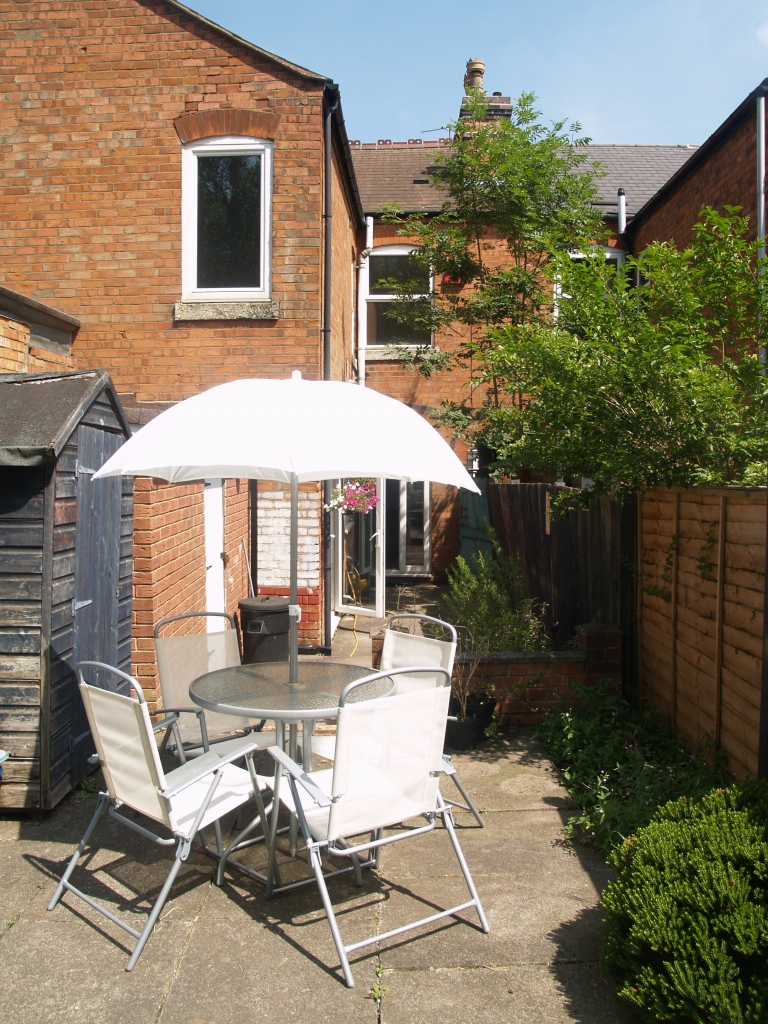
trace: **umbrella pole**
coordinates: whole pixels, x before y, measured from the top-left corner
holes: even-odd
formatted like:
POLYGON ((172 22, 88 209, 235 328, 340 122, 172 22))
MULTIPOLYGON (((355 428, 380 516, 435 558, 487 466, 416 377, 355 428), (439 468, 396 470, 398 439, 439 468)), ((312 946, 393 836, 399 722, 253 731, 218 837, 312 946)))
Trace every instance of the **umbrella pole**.
POLYGON ((297 593, 298 573, 298 477, 294 472, 291 476, 291 512, 290 535, 290 577, 289 658, 289 683, 298 683, 298 597, 297 593))

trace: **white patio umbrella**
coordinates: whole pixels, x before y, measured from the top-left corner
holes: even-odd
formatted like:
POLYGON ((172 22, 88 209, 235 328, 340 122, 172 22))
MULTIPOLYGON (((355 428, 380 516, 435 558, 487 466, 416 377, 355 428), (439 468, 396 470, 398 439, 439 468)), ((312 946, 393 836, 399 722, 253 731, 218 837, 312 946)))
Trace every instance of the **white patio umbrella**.
POLYGON ((352 383, 303 380, 297 370, 289 380, 247 379, 224 384, 183 401, 157 416, 119 449, 94 476, 151 476, 174 484, 214 477, 248 478, 281 481, 291 484, 290 584, 290 682, 298 679, 298 600, 297 591, 298 483, 349 477, 388 477, 407 481, 428 480, 480 492, 450 446, 422 416, 395 399, 352 383))

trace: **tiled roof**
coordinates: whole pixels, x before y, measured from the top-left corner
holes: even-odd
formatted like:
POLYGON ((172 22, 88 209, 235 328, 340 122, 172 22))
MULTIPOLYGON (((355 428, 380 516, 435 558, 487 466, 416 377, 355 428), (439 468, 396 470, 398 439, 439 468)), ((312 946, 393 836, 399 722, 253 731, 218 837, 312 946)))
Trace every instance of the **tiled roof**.
POLYGON ((617 144, 592 144, 584 148, 588 154, 587 164, 599 161, 606 176, 596 181, 601 203, 606 203, 606 212, 616 211, 617 191, 619 187, 625 188, 628 219, 632 217, 694 153, 697 147, 692 145, 639 145, 617 144))
MULTIPOLYGON (((439 143, 410 143, 352 144, 353 163, 364 210, 368 214, 376 214, 387 201, 397 203, 405 212, 437 212, 442 204, 446 195, 432 187, 428 180, 429 167, 434 165, 436 156, 447 148, 439 143)), ((684 145, 591 145, 586 148, 589 162, 599 161, 606 176, 596 182, 601 201, 608 214, 616 211, 617 188, 622 187, 626 190, 628 218, 640 209, 695 151, 696 147, 684 145)))

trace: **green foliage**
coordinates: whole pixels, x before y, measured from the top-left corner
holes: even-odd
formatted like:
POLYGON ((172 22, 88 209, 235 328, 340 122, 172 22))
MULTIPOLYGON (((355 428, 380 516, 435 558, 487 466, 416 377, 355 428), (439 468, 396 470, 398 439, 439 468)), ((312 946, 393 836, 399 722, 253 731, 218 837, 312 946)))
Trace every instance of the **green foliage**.
POLYGON ((695 797, 705 793, 722 782, 722 773, 711 770, 701 758, 702 750, 692 753, 684 750, 650 712, 635 712, 619 698, 609 693, 606 680, 593 687, 574 687, 577 707, 546 716, 537 731, 552 759, 561 771, 571 794, 582 810, 568 822, 567 835, 595 845, 605 855, 648 822, 660 805, 679 796, 695 797))
MULTIPOLYGON (((450 124, 453 134, 447 155, 439 158, 430 175, 433 185, 445 195, 443 207, 435 217, 416 215, 403 218, 396 206, 388 205, 383 218, 398 225, 400 234, 416 241, 411 262, 434 275, 435 291, 427 297, 413 282, 392 283, 393 293, 400 297, 388 315, 400 323, 413 323, 423 330, 438 331, 456 323, 481 326, 473 340, 462 345, 462 356, 468 358, 486 347, 486 328, 511 323, 520 325, 538 317, 550 294, 545 271, 556 255, 602 235, 602 217, 593 201, 598 198, 593 179, 600 173, 581 169, 587 157, 582 145, 590 140, 577 137, 581 127, 560 122, 547 126, 540 123, 533 94, 523 93, 513 107, 511 119, 484 120, 487 104, 479 92, 470 92, 469 115, 450 124)), ((429 364, 415 363, 420 372, 430 369, 429 364)))
POLYGON ((599 255, 577 260, 559 260, 560 300, 550 322, 507 327, 495 333, 477 378, 502 394, 481 413, 477 428, 484 443, 497 453, 496 470, 515 477, 523 465, 540 477, 587 477, 593 481, 592 493, 641 492, 658 485, 764 483, 768 444, 765 428, 768 378, 761 376, 758 349, 759 327, 768 311, 760 286, 756 242, 747 241, 747 220, 730 207, 722 216, 709 208, 702 213, 690 246, 680 252, 671 243, 655 243, 617 272, 599 255))
POLYGON ((661 808, 649 823, 611 856, 619 874, 602 895, 608 914, 602 964, 622 982, 618 996, 642 1010, 648 1019, 703 1024, 760 1024, 768 1019, 768 783, 749 780, 725 789, 718 789, 694 801, 683 797, 661 808))
POLYGON ((508 556, 494 537, 492 555, 479 552, 470 566, 460 555, 448 572, 448 591, 442 600, 443 609, 451 622, 464 629, 464 639, 460 639, 459 647, 464 650, 481 648, 485 651, 507 651, 546 650, 550 645, 540 613, 534 601, 528 597, 527 588, 519 555, 508 556))

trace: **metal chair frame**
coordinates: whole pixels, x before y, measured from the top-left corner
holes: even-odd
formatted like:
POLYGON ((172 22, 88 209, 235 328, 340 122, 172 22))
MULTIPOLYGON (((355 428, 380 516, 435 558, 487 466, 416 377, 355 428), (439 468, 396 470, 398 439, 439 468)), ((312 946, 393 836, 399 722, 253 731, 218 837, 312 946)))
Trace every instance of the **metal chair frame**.
MULTIPOLYGON (((208 752, 215 744, 229 741, 255 732, 260 733, 266 720, 262 720, 257 726, 244 726, 241 732, 235 736, 209 737, 204 709, 187 706, 183 707, 164 707, 161 712, 174 714, 177 718, 171 723, 166 718, 154 725, 155 732, 167 728, 160 746, 161 755, 166 751, 171 735, 175 738, 177 756, 182 763, 186 763, 188 754, 198 755, 202 747, 203 753, 208 752), (178 726, 178 716, 182 714, 193 714, 197 717, 201 735, 201 743, 183 744, 178 726)), ((170 623, 191 618, 211 618, 215 617, 227 619, 236 636, 236 624, 233 616, 223 612, 206 612, 190 612, 164 618, 156 624, 153 633, 156 649, 161 628, 170 623)), ((160 673, 161 693, 163 688, 162 672, 160 673)), ((263 741, 261 747, 266 745, 263 741)))
MULTIPOLYGON (((210 777, 211 783, 188 831, 174 830, 170 838, 164 838, 117 812, 122 805, 132 807, 129 802, 107 792, 100 792, 96 810, 61 879, 46 909, 52 912, 65 892, 71 892, 137 940, 125 969, 130 973, 140 956, 166 901, 181 866, 188 858, 194 838, 199 832, 205 853, 220 857, 222 846, 219 818, 213 821, 217 842, 217 852, 210 849, 200 826, 221 781, 223 770, 234 761, 245 758, 252 791, 238 801, 243 804, 255 796, 259 815, 266 835, 267 829, 267 812, 261 797, 259 780, 253 764, 253 752, 260 747, 246 736, 237 750, 222 758, 216 755, 204 757, 172 773, 170 777, 172 784, 158 791, 161 798, 168 801, 193 785, 210 777), (142 931, 138 931, 72 884, 70 880, 97 824, 105 812, 114 819, 159 846, 176 846, 174 861, 142 931), (182 776, 175 784, 172 776, 178 773, 182 776)), ((84 661, 78 665, 76 671, 80 688, 97 690, 83 680, 83 668, 93 668, 108 672, 129 684, 139 705, 146 705, 146 700, 138 682, 125 672, 100 662, 84 661)), ((103 750, 97 727, 86 704, 89 719, 98 749, 103 750)), ((97 754, 90 760, 101 765, 109 773, 109 753, 102 758, 97 754)), ((146 741, 155 745, 151 732, 146 741)), ((133 807, 140 813, 146 813, 138 807, 133 807)))
MULTIPOLYGON (((444 759, 445 764, 444 773, 452 780, 465 802, 458 801, 444 796, 445 803, 450 805, 471 812, 480 827, 485 827, 484 819, 459 777, 453 764, 451 755, 445 754, 444 759)), ((398 613, 388 618, 384 629, 390 629, 393 622, 399 619, 408 619, 431 622, 447 630, 451 635, 453 645, 457 643, 457 630, 453 625, 435 617, 417 613, 398 613)), ((447 670, 452 671, 453 667, 453 660, 447 670)), ((455 720, 454 716, 449 716, 449 720, 455 720)))
MULTIPOLYGON (((275 760, 274 799, 267 898, 317 882, 347 986, 354 987, 354 980, 347 955, 358 949, 448 917, 456 916, 462 911, 474 907, 478 915, 483 932, 488 933, 490 928, 456 834, 451 809, 437 788, 435 810, 422 814, 428 824, 398 834, 384 837, 382 827, 372 831, 370 841, 350 845, 346 838, 318 840, 312 836, 297 786, 302 786, 318 807, 329 808, 339 797, 329 797, 300 766, 276 746, 268 749, 275 760), (434 830, 438 816, 442 821, 460 865, 471 899, 460 904, 405 925, 351 944, 343 943, 327 886, 327 880, 345 873, 354 873, 356 885, 362 885, 361 869, 379 867, 381 847, 434 830), (309 863, 315 877, 286 885, 280 885, 275 856, 275 832, 281 775, 286 777, 305 842, 309 863), (322 853, 352 859, 351 867, 324 873, 322 866, 322 853), (360 862, 360 854, 368 854, 366 861, 360 862)), ((339 708, 343 708, 351 691, 374 680, 409 673, 440 673, 446 678, 442 686, 450 686, 450 673, 440 666, 413 666, 381 671, 348 684, 340 695, 339 708)), ((223 871, 227 851, 219 861, 219 872, 223 871)))

